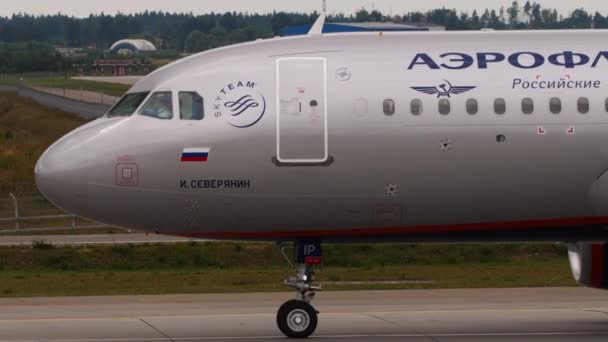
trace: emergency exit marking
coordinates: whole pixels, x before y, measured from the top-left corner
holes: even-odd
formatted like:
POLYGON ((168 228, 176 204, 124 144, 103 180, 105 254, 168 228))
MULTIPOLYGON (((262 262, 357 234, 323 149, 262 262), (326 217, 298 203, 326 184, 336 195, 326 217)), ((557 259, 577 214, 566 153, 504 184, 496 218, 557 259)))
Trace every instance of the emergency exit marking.
POLYGON ((568 135, 574 135, 575 133, 575 128, 574 126, 570 126, 567 130, 568 131, 566 131, 568 135))
POLYGON ((545 135, 546 133, 546 129, 545 131, 544 127, 540 126, 537 129, 537 134, 540 135, 545 135))

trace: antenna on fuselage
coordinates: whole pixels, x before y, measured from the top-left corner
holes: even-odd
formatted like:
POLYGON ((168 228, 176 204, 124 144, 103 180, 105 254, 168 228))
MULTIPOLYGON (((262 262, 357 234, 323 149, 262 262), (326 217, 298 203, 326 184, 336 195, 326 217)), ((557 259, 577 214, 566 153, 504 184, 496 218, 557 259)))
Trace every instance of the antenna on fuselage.
POLYGON ((322 34, 326 18, 326 14, 327 6, 326 0, 323 0, 323 3, 322 12, 316 21, 313 25, 308 33, 308 35, 315 35, 322 34))

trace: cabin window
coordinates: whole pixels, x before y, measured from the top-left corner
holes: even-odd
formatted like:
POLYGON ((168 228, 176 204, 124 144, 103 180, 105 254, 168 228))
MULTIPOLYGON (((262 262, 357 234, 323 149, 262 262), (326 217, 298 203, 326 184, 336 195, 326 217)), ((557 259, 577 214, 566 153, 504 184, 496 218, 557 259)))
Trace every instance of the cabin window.
POLYGON ((393 115, 395 112, 395 101, 391 99, 387 99, 383 101, 383 111, 385 115, 393 115))
POLYGON ((506 102, 504 99, 500 98, 494 101, 494 110, 496 114, 501 115, 505 114, 506 110, 506 102))
POLYGON ((466 102, 466 109, 468 114, 471 115, 476 115, 478 112, 478 101, 474 99, 468 99, 466 102))
POLYGON ((204 102, 202 97, 196 92, 179 92, 180 119, 185 120, 202 120, 204 117, 204 102))
POLYGON ((550 106, 550 112, 554 114, 560 114, 562 110, 562 104, 560 99, 555 97, 550 99, 549 108, 550 106))
POLYGON ((522 100, 522 112, 525 114, 529 115, 533 113, 534 111, 534 101, 530 98, 526 98, 522 100))
POLYGON ((146 102, 143 107, 139 112, 140 115, 152 117, 160 119, 171 119, 173 116, 173 110, 172 93, 169 91, 154 92, 146 102))
POLYGON ((140 92, 138 93, 133 93, 124 95, 107 113, 107 117, 129 116, 135 112, 135 111, 147 96, 148 96, 149 92, 140 92))
POLYGON ((422 114, 423 109, 423 105, 421 100, 417 99, 415 99, 411 101, 411 113, 416 116, 422 114))
POLYGON ((577 106, 579 113, 583 114, 587 114, 589 112, 590 108, 590 104, 588 98, 582 97, 583 98, 579 98, 577 102, 577 106))
POLYGON ((439 113, 442 115, 447 115, 450 113, 451 109, 450 101, 446 99, 443 99, 438 102, 439 113))

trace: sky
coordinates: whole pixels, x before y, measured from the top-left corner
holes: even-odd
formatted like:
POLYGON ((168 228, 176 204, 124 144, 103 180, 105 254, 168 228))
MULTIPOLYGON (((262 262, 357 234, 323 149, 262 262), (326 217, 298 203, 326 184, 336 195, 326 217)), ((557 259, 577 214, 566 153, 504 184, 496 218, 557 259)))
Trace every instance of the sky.
MULTIPOLYGON (((322 0, 170 0, 59 0, 48 1, 44 0, 1 0, 0 16, 9 16, 14 13, 23 12, 31 14, 54 14, 58 12, 79 17, 85 17, 91 13, 99 13, 114 14, 120 11, 124 13, 130 13, 148 10, 159 10, 173 12, 192 12, 196 14, 205 13, 213 11, 217 12, 234 11, 250 12, 293 11, 310 12, 321 9, 322 0)), ((328 0, 328 12, 332 12, 350 14, 363 7, 369 10, 373 8, 389 13, 397 14, 417 10, 424 10, 444 7, 455 8, 460 11, 472 12, 473 9, 498 8, 502 6, 509 7, 512 0, 341 0, 328 0)), ((556 8, 562 14, 567 15, 577 8, 584 8, 589 11, 599 11, 604 14, 608 14, 608 0, 535 0, 545 7, 556 8)), ((526 0, 519 0, 520 4, 524 4, 526 0)))

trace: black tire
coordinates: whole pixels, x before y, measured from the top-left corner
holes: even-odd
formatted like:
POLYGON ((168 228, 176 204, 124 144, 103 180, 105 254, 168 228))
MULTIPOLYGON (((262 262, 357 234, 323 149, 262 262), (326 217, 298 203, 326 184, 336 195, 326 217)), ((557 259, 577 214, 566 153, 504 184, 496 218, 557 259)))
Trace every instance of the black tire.
POLYGON ((290 338, 306 338, 313 334, 316 329, 318 321, 317 312, 311 305, 305 302, 296 300, 290 300, 283 304, 279 309, 277 313, 277 325, 281 332, 286 336, 290 338))

